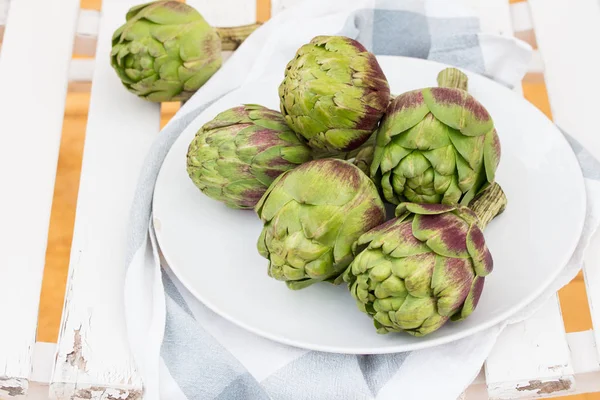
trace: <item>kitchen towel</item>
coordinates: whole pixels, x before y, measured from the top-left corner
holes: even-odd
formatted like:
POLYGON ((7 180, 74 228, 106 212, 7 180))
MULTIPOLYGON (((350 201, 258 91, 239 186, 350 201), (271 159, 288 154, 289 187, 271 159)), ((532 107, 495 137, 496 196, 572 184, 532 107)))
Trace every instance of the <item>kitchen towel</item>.
POLYGON ((581 267, 583 252, 600 219, 600 188, 599 165, 580 145, 571 142, 582 164, 588 191, 588 208, 585 228, 578 247, 563 273, 546 293, 531 306, 504 323, 459 341, 425 350, 383 355, 351 355, 324 353, 286 346, 252 334, 218 316, 189 294, 161 259, 152 224, 152 196, 156 179, 162 163, 172 144, 186 129, 197 129, 193 122, 199 114, 216 100, 233 90, 272 74, 282 74, 285 66, 300 46, 318 35, 345 35, 356 39, 377 55, 404 56, 434 60, 485 75, 508 87, 518 85, 526 71, 531 54, 529 46, 512 38, 481 32, 478 15, 455 0, 305 0, 278 14, 249 37, 223 66, 181 109, 162 131, 147 158, 137 189, 132 209, 125 290, 126 319, 131 348, 144 383, 146 399, 206 399, 239 400, 270 399, 279 400, 456 399, 475 377, 492 348, 498 335, 507 324, 522 320, 531 314, 558 289, 572 279, 581 267))

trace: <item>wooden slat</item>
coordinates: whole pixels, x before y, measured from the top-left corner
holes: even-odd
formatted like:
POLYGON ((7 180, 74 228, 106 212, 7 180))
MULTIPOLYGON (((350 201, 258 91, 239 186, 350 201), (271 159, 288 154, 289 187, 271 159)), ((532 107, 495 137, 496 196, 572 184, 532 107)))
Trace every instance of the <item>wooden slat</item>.
MULTIPOLYGON (((600 359, 595 350, 596 346, 594 340, 594 336, 593 331, 587 330, 587 331, 568 333, 567 338, 568 346, 570 351, 575 380, 574 391, 569 395, 592 393, 600 392, 600 359)), ((470 386, 465 390, 464 397, 465 400, 470 400, 497 399, 494 397, 490 397, 487 392, 485 378, 481 372, 470 386)), ((576 400, 591 400, 598 397, 593 395, 590 397, 564 397, 565 400, 569 399, 576 400)), ((539 393, 544 397, 554 397, 553 393, 539 393)), ((517 354, 514 359, 519 363, 521 359, 517 354)), ((526 386, 533 385, 537 385, 537 383, 528 382, 526 386)))
POLYGON ((584 274, 591 317, 595 335, 596 352, 600 361, 600 233, 596 233, 596 235, 592 238, 585 261, 584 274))
MULTIPOLYGON (((79 55, 95 56, 96 42, 98 30, 98 25, 100 17, 99 11, 95 10, 91 10, 81 9, 78 18, 78 24, 74 33, 75 39, 73 46, 73 53, 79 55)), ((7 18, 7 11, 9 7, 10 0, 0 0, 0 49, 7 18)))
POLYGON ((538 397, 547 397, 551 395, 565 394, 575 390, 574 372, 570 358, 570 353, 563 324, 560 307, 557 296, 553 296, 546 304, 531 317, 523 322, 508 326, 500 336, 485 365, 487 386, 490 397, 496 399, 508 399, 538 397))
MULTIPOLYGON (((593 127, 597 125, 598 97, 600 85, 597 75, 600 70, 600 49, 597 44, 597 40, 600 35, 600 3, 596 0, 581 0, 565 3, 559 0, 530 0, 531 14, 536 30, 539 47, 546 69, 546 81, 555 122, 586 147, 596 158, 600 158, 600 135, 596 134, 593 127)), ((591 315, 595 330, 596 343, 600 346, 600 251, 600 238, 597 233, 591 243, 585 267, 585 275, 591 315)))
POLYGON ((591 397, 579 398, 565 398, 565 400, 569 399, 574 400, 598 400, 600 397, 600 358, 595 350, 596 346, 593 331, 588 330, 586 331, 569 333, 567 336, 573 367, 575 371, 576 385, 575 384, 576 393, 580 394, 589 393, 595 393, 591 397))
MULTIPOLYGON (((124 89, 106 59, 97 63, 94 73, 75 225, 72 246, 65 306, 58 344, 57 361, 52 378, 51 393, 61 399, 82 398, 89 399, 126 398, 131 400, 141 398, 142 384, 135 370, 126 335, 123 307, 123 293, 127 226, 135 188, 144 158, 159 129, 159 106, 139 99, 124 89)), ((98 40, 98 54, 109 54, 112 32, 123 23, 125 12, 138 0, 104 0, 98 40)))
POLYGON ((558 125, 584 145, 596 158, 600 158, 600 135, 593 133, 593 127, 597 126, 598 102, 598 93, 600 93, 600 80, 596 78, 600 67, 600 47, 597 42, 600 35, 600 3, 596 0, 579 0, 575 1, 553 0, 530 0, 531 13, 536 32, 538 45, 544 62, 546 81, 554 119, 558 125))
POLYGON ((40 289, 44 263, 49 220, 67 84, 67 74, 71 56, 79 0, 64 0, 59 8, 45 0, 22 0, 12 2, 0 60, 0 178, 3 194, 0 198, 0 251, 2 258, 0 265, 0 398, 25 392, 31 368, 31 354, 35 338, 40 289))
POLYGON ((94 56, 96 51, 98 28, 99 30, 100 12, 95 10, 85 10, 80 10, 73 53, 76 55, 94 56))
MULTIPOLYGON (((567 341, 558 300, 555 295, 551 301, 528 320, 508 327, 501 335, 485 364, 488 392, 490 397, 500 399, 546 396, 552 392, 567 392, 574 389, 574 379, 567 341)), ((480 1, 479 13, 484 31, 494 30, 493 23, 497 24, 497 33, 510 35, 515 27, 521 29, 527 22, 527 16, 520 18, 522 13, 514 8, 522 5, 510 5, 504 0, 498 0, 490 4, 486 1, 480 1), (492 21, 490 27, 486 27, 485 21, 492 21), (490 14, 487 18, 482 12, 490 14), (496 18, 500 21, 493 22, 496 18)), ((543 71, 543 65, 535 54, 529 67, 530 71, 539 72, 543 71)))

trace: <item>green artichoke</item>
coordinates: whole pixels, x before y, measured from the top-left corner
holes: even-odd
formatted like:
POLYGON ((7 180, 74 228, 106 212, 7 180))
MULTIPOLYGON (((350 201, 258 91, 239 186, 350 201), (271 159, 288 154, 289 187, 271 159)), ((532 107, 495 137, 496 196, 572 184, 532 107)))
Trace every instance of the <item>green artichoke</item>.
POLYGON ((346 152, 357 148, 369 138, 376 128, 390 101, 390 89, 386 78, 373 54, 369 52, 358 42, 350 38, 338 36, 318 36, 298 50, 294 59, 289 62, 285 71, 285 77, 279 88, 280 106, 288 124, 297 134, 306 139, 312 148, 328 152, 346 152))
POLYGON ((124 86, 131 92, 149 101, 158 102, 186 100, 208 80, 221 66, 221 42, 217 33, 196 10, 186 4, 175 1, 158 1, 137 6, 130 9, 126 16, 126 23, 114 32, 112 40, 111 64, 119 76, 124 86))
POLYGON ((281 173, 294 168, 312 158, 310 149, 289 129, 280 113, 258 105, 244 105, 222 112, 199 130, 189 146, 187 156, 187 171, 194 184, 204 193, 212 198, 223 202, 230 207, 245 209, 254 207, 270 185, 281 173))
POLYGON ((361 147, 352 160, 353 164, 362 170, 366 174, 370 174, 370 166, 373 160, 374 154, 374 145, 369 145, 367 146, 361 147))
MULTIPOLYGON (((390 104, 377 132, 374 159, 370 170, 372 178, 380 185, 386 200, 395 204, 405 201, 420 203, 467 204, 493 181, 500 158, 500 142, 489 113, 477 100, 460 87, 466 87, 466 75, 461 83, 455 75, 445 70, 441 73, 448 79, 439 79, 442 86, 449 82, 457 87, 434 87, 411 91, 396 97, 390 104)), ((463 74, 457 70, 451 69, 458 74, 463 74)))
POLYGON ((318 159, 304 164, 279 176, 273 183, 256 206, 256 210, 264 225, 257 245, 260 254, 269 260, 268 276, 286 282, 290 289, 301 289, 320 281, 333 281, 343 272, 353 259, 352 246, 359 236, 385 221, 384 207, 374 184, 361 170, 348 162, 335 159, 318 159))
POLYGON ((471 205, 475 212, 463 206, 453 205, 401 203, 396 210, 397 217, 375 228, 361 236, 355 244, 354 249, 358 254, 343 276, 360 310, 371 316, 378 333, 399 332, 403 331, 416 336, 422 336, 437 330, 450 319, 459 320, 468 317, 476 307, 483 289, 485 277, 492 271, 493 265, 492 257, 486 245, 482 230, 491 219, 505 208, 506 200, 499 185, 495 184, 471 205))

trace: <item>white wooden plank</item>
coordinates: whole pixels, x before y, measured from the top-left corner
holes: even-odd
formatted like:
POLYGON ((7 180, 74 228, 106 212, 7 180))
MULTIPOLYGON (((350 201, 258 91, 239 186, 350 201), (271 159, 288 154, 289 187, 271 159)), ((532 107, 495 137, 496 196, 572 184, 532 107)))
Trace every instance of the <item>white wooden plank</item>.
POLYGON ((94 56, 96 49, 98 32, 100 20, 100 12, 95 10, 85 10, 80 10, 74 47, 74 54, 83 55, 94 56))
POLYGON ((594 333, 591 329, 587 331, 577 332, 567 334, 567 338, 571 352, 572 362, 576 377, 576 389, 575 393, 579 394, 584 393, 593 393, 600 392, 600 358, 594 337, 594 333))
POLYGON ((69 82, 91 82, 93 77, 96 60, 88 58, 78 58, 72 60, 70 65, 69 72, 69 82))
POLYGON ((54 358, 57 348, 56 343, 36 342, 34 347, 32 369, 30 380, 32 382, 38 382, 47 384, 50 382, 54 364, 54 358))
MULTIPOLYGON (((575 380, 575 390, 569 395, 600 392, 600 359, 597 354, 593 331, 589 330, 588 331, 569 333, 567 335, 567 340, 570 351, 575 380)), ((465 391, 465 400, 481 400, 490 398, 495 399, 494 397, 490 397, 487 392, 484 379, 481 372, 474 381, 465 391)), ((550 393, 543 396, 550 397, 562 396, 558 393, 550 393)))
POLYGON ((48 229, 67 86, 67 73, 72 51, 79 0, 63 0, 60 8, 45 0, 22 0, 12 2, 0 60, 0 178, 3 194, 0 198, 0 250, 2 257, 0 272, 0 397, 19 392, 15 386, 20 386, 25 392, 31 368, 31 357, 36 331, 38 306, 45 256, 48 229), (3 386, 13 386, 11 390, 2 390, 3 386), (5 379, 13 379, 11 385, 6 383, 5 379))
POLYGON ((575 388, 574 372, 570 358, 570 353, 563 322, 558 297, 554 295, 547 303, 530 318, 520 323, 508 326, 501 334, 485 365, 487 386, 490 397, 496 399, 507 399, 545 397, 573 392, 575 388))
POLYGON ((530 0, 531 13, 536 32, 537 40, 544 62, 546 70, 545 77, 554 120, 562 128, 584 145, 596 158, 600 158, 600 137, 593 129, 597 126, 600 86, 600 80, 596 78, 600 67, 600 47, 597 42, 600 37, 600 2, 593 0, 566 1, 562 0, 530 0))
POLYGON ((600 232, 597 232, 592 238, 586 256, 584 268, 584 276, 589 305, 595 336, 595 341, 597 345, 596 351, 599 359, 600 359, 600 232))
MULTIPOLYGON (((121 398, 140 399, 142 395, 142 384, 136 372, 127 341, 123 307, 123 290, 125 270, 126 233, 133 196, 144 158, 159 129, 159 106, 140 99, 124 89, 108 61, 97 62, 94 73, 84 154, 65 305, 57 353, 57 361, 51 383, 51 394, 60 399, 82 398, 93 399, 121 398)), ((109 54, 112 32, 122 24, 127 9, 138 2, 137 0, 104 0, 98 44, 98 54, 109 54)))
POLYGON ((256 1, 240 0, 219 0, 217 4, 212 0, 187 0, 186 3, 197 9, 210 24, 217 27, 234 26, 256 23, 256 1))
POLYGON ((539 50, 533 50, 532 53, 532 57, 530 63, 528 67, 528 72, 540 73, 544 73, 545 69, 543 58, 539 50))
MULTIPOLYGON (((73 47, 73 53, 81 55, 95 56, 96 42, 100 17, 99 11, 82 9, 79 14, 77 27, 75 34, 75 39, 73 47)), ((0 46, 1 44, 6 23, 10 0, 0 0, 0 46)))

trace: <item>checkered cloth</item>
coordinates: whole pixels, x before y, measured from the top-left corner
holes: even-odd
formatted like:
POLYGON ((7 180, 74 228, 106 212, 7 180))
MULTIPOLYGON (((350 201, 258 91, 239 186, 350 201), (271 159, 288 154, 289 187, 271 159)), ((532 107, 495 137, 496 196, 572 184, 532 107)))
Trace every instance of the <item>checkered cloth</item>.
MULTIPOLYGON (((456 399, 477 374, 505 323, 459 341, 429 349, 405 353, 360 356, 317 352, 282 345, 254 335, 217 316, 187 292, 164 264, 162 270, 151 220, 152 193, 159 169, 172 144, 196 117, 217 99, 233 90, 270 74, 280 74, 297 49, 316 35, 343 35, 355 38, 377 55, 407 56, 438 61, 486 75, 507 86, 518 85, 525 73, 530 54, 529 46, 515 40, 480 32, 479 21, 473 12, 462 7, 460 2, 448 0, 307 0, 279 14, 254 33, 211 80, 187 102, 159 136, 148 157, 138 187, 132 214, 125 297, 127 324, 132 349, 145 385, 146 399, 241 399, 310 400, 327 399, 456 399)), ((538 302, 540 304, 575 275, 581 264, 581 258, 588 239, 598 223, 599 211, 590 209, 582 242, 562 277, 538 302)), ((600 204, 599 164, 580 146, 574 143, 574 148, 584 166, 591 204, 600 204)), ((506 323, 521 320, 531 314, 536 307, 532 307, 506 323)))

